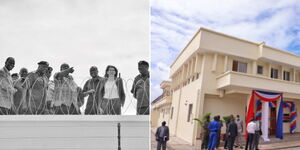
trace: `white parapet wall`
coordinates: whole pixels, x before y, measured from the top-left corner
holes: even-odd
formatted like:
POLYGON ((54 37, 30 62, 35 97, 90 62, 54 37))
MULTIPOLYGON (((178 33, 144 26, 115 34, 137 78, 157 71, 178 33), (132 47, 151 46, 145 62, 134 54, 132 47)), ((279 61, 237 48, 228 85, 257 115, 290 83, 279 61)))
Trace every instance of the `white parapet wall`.
POLYGON ((16 115, 14 116, 0 116, 0 150, 118 150, 118 124, 120 122, 121 150, 150 150, 150 143, 149 116, 107 116, 95 115, 91 116, 75 115, 16 115))

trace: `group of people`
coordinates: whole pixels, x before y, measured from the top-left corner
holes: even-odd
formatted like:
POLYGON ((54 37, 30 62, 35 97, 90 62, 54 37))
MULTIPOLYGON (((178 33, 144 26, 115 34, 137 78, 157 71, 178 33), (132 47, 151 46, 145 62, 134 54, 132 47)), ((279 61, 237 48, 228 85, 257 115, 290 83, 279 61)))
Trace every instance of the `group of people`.
MULTIPOLYGON (((205 149, 212 150, 219 147, 220 143, 221 135, 221 128, 223 127, 223 123, 220 119, 220 116, 214 116, 214 120, 210 122, 210 116, 206 116, 206 120, 203 122, 202 129, 203 127, 202 134, 202 142, 201 149, 205 149)), ((226 132, 224 136, 224 149, 234 150, 233 149, 233 147, 238 147, 243 148, 242 141, 243 135, 242 137, 243 129, 243 122, 238 114, 235 119, 233 115, 229 115, 231 116, 226 120, 225 124, 226 128, 226 132)))
MULTIPOLYGON (((0 71, 0 115, 23 114, 79 114, 81 113, 79 108, 84 104, 84 97, 88 97, 85 111, 84 113, 88 115, 93 115, 97 114, 104 115, 121 115, 121 107, 123 107, 125 102, 125 94, 122 79, 118 73, 118 69, 114 66, 110 65, 106 67, 104 78, 98 75, 98 68, 95 66, 90 67, 89 71, 91 78, 84 84, 83 88, 79 87, 75 82, 71 74, 75 71, 73 67, 70 67, 68 63, 63 63, 60 67, 60 71, 54 74, 54 80, 50 80, 53 69, 47 61, 40 61, 38 64, 38 68, 34 71, 30 72, 25 68, 20 69, 19 76, 17 73, 10 75, 10 71, 15 67, 15 60, 12 56, 6 59, 4 67, 0 71)), ((137 115, 149 115, 149 64, 145 61, 140 61, 138 64, 138 69, 140 74, 135 77, 132 87, 131 92, 137 100, 137 115)))

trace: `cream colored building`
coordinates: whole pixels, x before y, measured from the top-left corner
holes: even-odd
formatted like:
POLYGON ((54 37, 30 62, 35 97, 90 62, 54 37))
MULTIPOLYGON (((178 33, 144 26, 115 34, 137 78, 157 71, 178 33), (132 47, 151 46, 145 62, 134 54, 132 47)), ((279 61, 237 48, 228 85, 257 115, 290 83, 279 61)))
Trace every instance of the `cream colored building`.
MULTIPOLYGON (((300 108, 300 56, 268 46, 263 42, 257 43, 241 39, 213 31, 201 27, 179 55, 170 67, 170 76, 171 80, 170 91, 170 97, 162 98, 153 103, 152 108, 152 126, 154 127, 160 124, 161 119, 165 119, 169 126, 171 135, 176 136, 188 142, 193 145, 198 145, 201 141, 196 139, 199 137, 201 130, 197 122, 192 121, 195 118, 201 118, 203 114, 210 113, 214 116, 217 115, 226 116, 231 114, 235 115, 239 114, 244 121, 245 119, 246 109, 250 95, 253 90, 260 90, 274 92, 282 92, 285 101, 292 101, 296 104, 296 108, 300 108), (158 112, 164 112, 161 110, 169 110, 168 119, 163 118, 158 112)), ((284 133, 289 132, 289 123, 284 123, 284 133)), ((295 132, 300 131, 299 126, 295 132)), ((297 120, 298 124, 300 120, 298 116, 297 120)), ((225 129, 222 129, 223 134, 225 129)))
POLYGON ((152 127, 156 127, 160 126, 163 121, 166 121, 167 124, 169 124, 169 119, 171 118, 170 113, 171 115, 171 98, 170 93, 171 89, 171 82, 169 81, 163 81, 160 85, 160 86, 163 90, 163 93, 156 99, 152 102, 151 107, 151 125, 152 127))

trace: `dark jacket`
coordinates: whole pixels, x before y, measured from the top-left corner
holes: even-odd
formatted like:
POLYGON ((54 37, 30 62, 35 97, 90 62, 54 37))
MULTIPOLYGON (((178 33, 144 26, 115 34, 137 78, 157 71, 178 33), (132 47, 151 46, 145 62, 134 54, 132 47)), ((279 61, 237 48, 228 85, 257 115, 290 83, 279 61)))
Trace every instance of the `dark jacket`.
MULTIPOLYGON (((102 80, 103 80, 105 79, 99 76, 98 76, 94 79, 89 79, 85 84, 83 88, 82 93, 86 92, 92 89, 94 89, 96 92, 94 93, 100 93, 96 91, 99 90, 100 85, 102 80)), ((87 102, 87 106, 90 110, 90 107, 97 107, 97 106, 99 102, 99 95, 90 93, 88 96, 87 102), (95 106, 92 105, 95 103, 95 106)))
POLYGON ((231 137, 236 137, 238 133, 238 131, 237 124, 234 122, 230 122, 228 125, 227 131, 227 135, 231 137))
MULTIPOLYGON (((126 98, 124 91, 122 78, 116 78, 115 82, 118 90, 118 94, 122 105, 123 107, 125 100, 125 96, 126 98)), ((102 100, 104 96, 105 90, 105 86, 104 88, 106 81, 107 83, 108 78, 104 78, 104 79, 100 81, 103 83, 100 83, 99 90, 100 100, 102 100)))
POLYGON ((170 140, 169 139, 169 130, 168 126, 159 126, 161 127, 157 128, 155 135, 156 136, 156 140, 160 140, 158 139, 166 137, 165 140, 166 141, 170 140), (162 131, 164 127, 163 136, 165 137, 159 137, 160 133, 161 131, 162 133, 161 129, 162 131))

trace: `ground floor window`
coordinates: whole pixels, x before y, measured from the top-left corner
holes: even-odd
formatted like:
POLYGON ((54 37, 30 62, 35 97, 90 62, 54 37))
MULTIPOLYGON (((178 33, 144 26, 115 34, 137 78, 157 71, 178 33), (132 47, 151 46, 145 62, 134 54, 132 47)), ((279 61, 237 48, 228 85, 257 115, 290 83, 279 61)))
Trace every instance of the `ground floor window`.
POLYGON ((190 122, 191 117, 192 113, 193 104, 189 104, 188 113, 187 122, 190 122))

